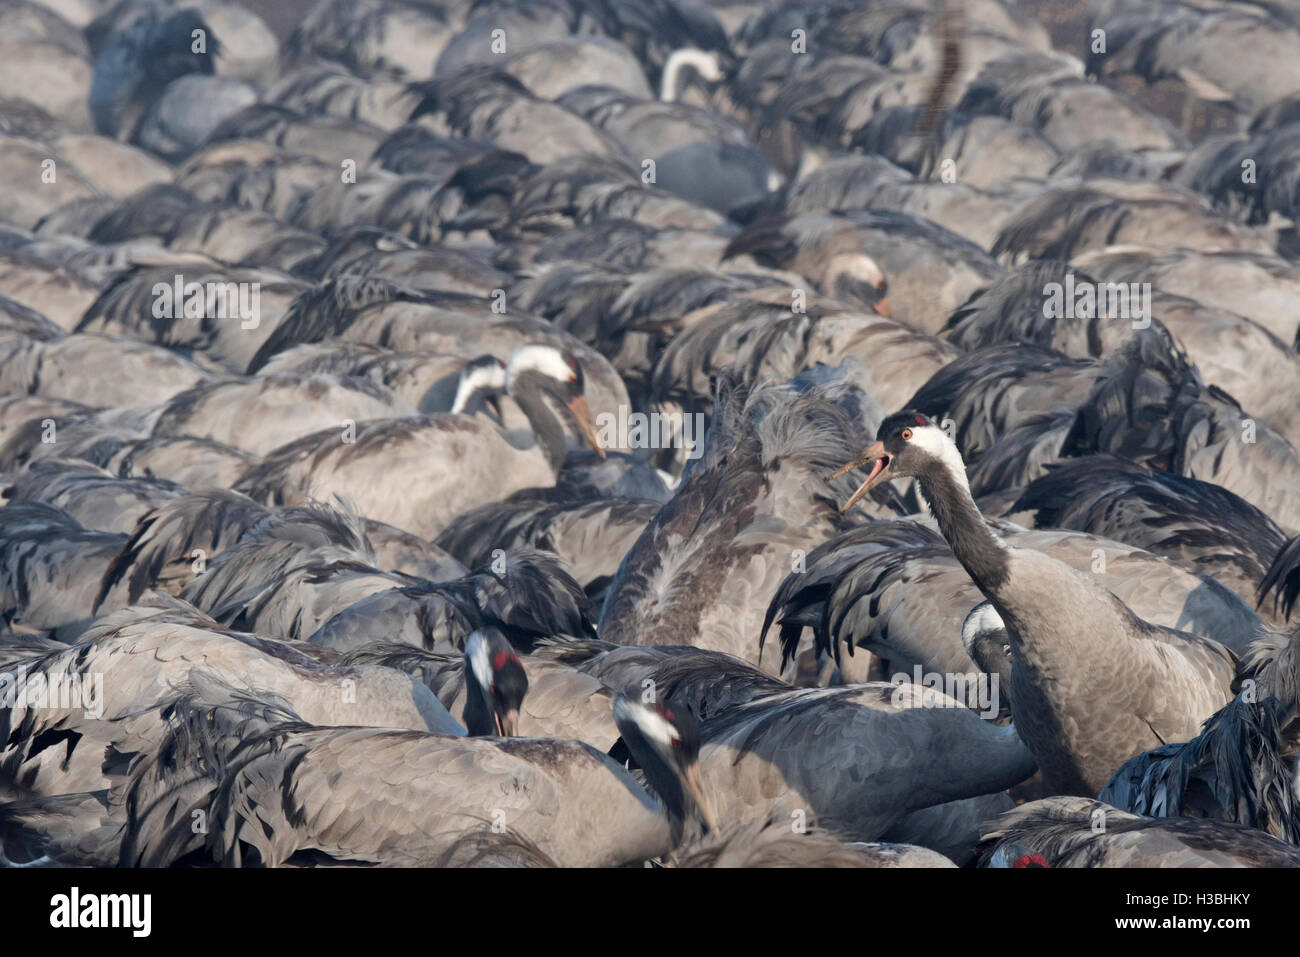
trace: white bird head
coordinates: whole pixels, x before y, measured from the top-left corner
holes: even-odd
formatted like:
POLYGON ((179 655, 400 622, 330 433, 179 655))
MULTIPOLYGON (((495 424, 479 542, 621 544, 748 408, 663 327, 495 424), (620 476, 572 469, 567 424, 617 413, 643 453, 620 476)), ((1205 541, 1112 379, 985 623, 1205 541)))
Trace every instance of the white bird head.
POLYGON ((571 415, 583 437, 594 451, 603 459, 605 454, 598 438, 595 423, 585 393, 585 380, 580 363, 573 354, 554 346, 545 344, 530 344, 517 348, 511 355, 505 369, 507 391, 517 398, 524 389, 535 389, 559 400, 571 415))

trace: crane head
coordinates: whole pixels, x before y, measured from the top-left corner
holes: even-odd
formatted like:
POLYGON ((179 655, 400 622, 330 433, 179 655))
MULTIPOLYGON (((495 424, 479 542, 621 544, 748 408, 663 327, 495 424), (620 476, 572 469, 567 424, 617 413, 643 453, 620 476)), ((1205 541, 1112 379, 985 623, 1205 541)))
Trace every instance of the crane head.
POLYGON ((890 416, 882 422, 877 432, 877 440, 858 457, 832 474, 833 478, 862 467, 871 466, 867 478, 841 508, 842 512, 848 510, 876 486, 893 478, 916 477, 923 479, 937 469, 945 470, 961 487, 968 487, 964 463, 955 443, 931 418, 915 410, 906 410, 890 416))
POLYGON ((648 781, 663 801, 671 816, 684 819, 693 807, 708 831, 717 830, 718 824, 712 802, 704 786, 699 766, 700 734, 698 722, 688 709, 675 707, 665 700, 647 704, 625 694, 617 697, 614 704, 614 720, 628 750, 644 771, 648 781))
POLYGON ((528 687, 527 676, 517 655, 506 637, 498 629, 489 627, 476 630, 467 639, 465 647, 467 694, 465 717, 467 729, 471 735, 495 735, 506 737, 517 735, 520 708, 528 687))

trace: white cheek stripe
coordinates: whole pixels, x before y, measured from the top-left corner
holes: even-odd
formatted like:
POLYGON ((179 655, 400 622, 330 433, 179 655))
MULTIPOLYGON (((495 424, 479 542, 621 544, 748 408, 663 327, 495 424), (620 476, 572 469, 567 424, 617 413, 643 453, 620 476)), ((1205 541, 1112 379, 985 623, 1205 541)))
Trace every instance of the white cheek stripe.
POLYGON ((495 363, 489 366, 479 366, 461 375, 451 413, 462 412, 470 396, 480 388, 504 389, 506 384, 506 371, 495 363))
POLYGON ((574 373, 559 350, 551 346, 535 344, 520 347, 511 354, 507 368, 507 384, 512 383, 516 377, 526 371, 535 371, 561 382, 571 381, 574 377, 574 373))
POLYGON ((932 425, 912 427, 912 437, 908 443, 939 459, 962 488, 969 491, 969 487, 964 462, 956 445, 941 428, 932 425))
POLYGON ((962 631, 963 647, 968 646, 978 634, 994 631, 1005 630, 1005 624, 1000 615, 992 605, 986 601, 974 607, 963 622, 962 631))
POLYGON ((616 721, 633 721, 646 737, 663 747, 670 747, 679 737, 677 730, 667 721, 653 710, 620 697, 615 703, 614 710, 616 721))
POLYGON ((486 690, 492 685, 492 673, 487 642, 481 632, 473 632, 467 641, 465 651, 470 663, 472 673, 481 687, 486 690))

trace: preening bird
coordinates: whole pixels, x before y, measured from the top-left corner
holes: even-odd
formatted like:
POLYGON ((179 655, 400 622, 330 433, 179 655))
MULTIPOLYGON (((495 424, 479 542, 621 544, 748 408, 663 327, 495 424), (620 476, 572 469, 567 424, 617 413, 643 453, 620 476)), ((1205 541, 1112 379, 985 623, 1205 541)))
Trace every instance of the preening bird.
POLYGON ((518 734, 520 706, 528 690, 528 678, 513 648, 503 634, 495 628, 476 630, 466 641, 464 652, 466 685, 465 724, 470 735, 494 734, 507 737, 518 734))
MULTIPOLYGON (((614 693, 602 681, 566 663, 536 654, 519 654, 497 628, 486 625, 471 634, 462 653, 434 652, 403 643, 374 641, 341 655, 340 664, 376 664, 404 671, 428 686, 449 711, 466 725, 472 735, 500 735, 507 722, 522 737, 578 739, 607 754, 621 737, 611 715, 614 693), (481 652, 491 648, 485 663, 480 656, 477 669, 469 652, 472 647, 481 652)), ((559 644, 586 644, 567 640, 559 644)))
POLYGON ((794 549, 807 550, 842 525, 826 475, 828 467, 857 440, 858 429, 841 408, 816 390, 803 395, 775 389, 737 390, 721 389, 702 469, 690 477, 645 528, 624 559, 607 592, 599 626, 602 637, 615 643, 646 645, 693 645, 747 659, 774 674, 782 668, 775 656, 761 662, 753 639, 770 595, 787 572, 794 549))
POLYGON ((526 416, 527 429, 507 430, 481 418, 459 414, 377 419, 312 434, 274 450, 242 478, 237 487, 255 499, 272 504, 292 504, 341 496, 368 516, 425 536, 435 536, 453 517, 470 508, 506 498, 520 489, 553 486, 565 458, 565 434, 572 429, 600 455, 604 455, 585 393, 582 368, 574 356, 549 345, 529 345, 513 351, 506 367, 506 392, 526 416), (430 469, 430 462, 444 463, 440 468, 430 469))

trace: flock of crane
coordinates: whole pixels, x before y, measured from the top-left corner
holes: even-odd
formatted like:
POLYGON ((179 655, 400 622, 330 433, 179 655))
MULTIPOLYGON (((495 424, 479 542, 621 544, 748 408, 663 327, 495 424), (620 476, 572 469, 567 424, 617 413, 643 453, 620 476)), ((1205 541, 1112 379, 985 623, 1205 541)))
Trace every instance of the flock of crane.
POLYGON ((0 12, 0 862, 9 866, 1300 866, 1300 626, 1289 623, 1300 585, 1300 5, 1296 0, 336 0, 258 6, 226 0, 5 0, 0 12))

